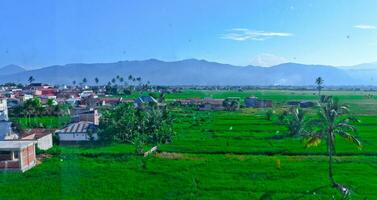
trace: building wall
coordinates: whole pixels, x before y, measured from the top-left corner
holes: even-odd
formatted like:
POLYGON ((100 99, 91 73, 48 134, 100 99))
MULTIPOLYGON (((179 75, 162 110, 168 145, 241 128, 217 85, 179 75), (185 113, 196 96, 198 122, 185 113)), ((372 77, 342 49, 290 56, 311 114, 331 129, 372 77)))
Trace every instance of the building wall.
POLYGON ((99 125, 99 116, 97 111, 93 112, 95 113, 83 114, 79 114, 75 117, 74 118, 74 122, 85 121, 93 122, 95 125, 99 125))
POLYGON ((53 144, 52 134, 47 134, 49 135, 46 135, 42 137, 37 140, 37 144, 38 148, 42 150, 46 150, 52 148, 53 144))
POLYGON ((34 166, 36 162, 35 145, 32 145, 26 148, 23 148, 20 153, 21 166, 21 170, 24 171, 34 166))
MULTIPOLYGON (((59 136, 59 140, 62 141, 89 141, 90 139, 88 135, 89 134, 83 133, 60 133, 58 134, 59 136)), ((98 138, 97 134, 96 134, 93 135, 94 139, 95 140, 99 139, 98 138)))

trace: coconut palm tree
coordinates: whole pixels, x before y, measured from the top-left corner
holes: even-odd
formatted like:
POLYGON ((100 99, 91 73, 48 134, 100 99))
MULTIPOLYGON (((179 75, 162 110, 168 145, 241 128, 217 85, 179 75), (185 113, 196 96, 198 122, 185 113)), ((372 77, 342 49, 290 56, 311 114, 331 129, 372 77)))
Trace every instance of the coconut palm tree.
POLYGON ((321 142, 321 138, 326 140, 328 157, 328 175, 331 183, 333 187, 340 189, 343 193, 348 193, 348 189, 345 187, 337 183, 333 177, 333 156, 335 153, 335 139, 337 135, 353 143, 360 148, 362 147, 361 142, 353 135, 356 131, 356 128, 351 124, 358 121, 356 119, 348 116, 346 116, 349 112, 348 106, 340 105, 337 99, 334 99, 330 96, 322 96, 320 100, 320 106, 319 119, 311 121, 315 128, 310 131, 307 136, 307 146, 315 146, 321 142))
POLYGON ((31 75, 28 79, 28 81, 30 84, 35 81, 35 78, 32 76, 31 75))
POLYGON ((128 78, 128 80, 131 80, 129 81, 133 80, 133 76, 131 75, 129 75, 128 78))
POLYGON ((87 83, 87 79, 84 77, 82 81, 84 85, 85 84, 87 83))
POLYGON ((319 97, 321 94, 320 94, 323 87, 322 85, 324 82, 324 80, 320 77, 318 77, 315 81, 315 82, 317 86, 318 93, 319 97))

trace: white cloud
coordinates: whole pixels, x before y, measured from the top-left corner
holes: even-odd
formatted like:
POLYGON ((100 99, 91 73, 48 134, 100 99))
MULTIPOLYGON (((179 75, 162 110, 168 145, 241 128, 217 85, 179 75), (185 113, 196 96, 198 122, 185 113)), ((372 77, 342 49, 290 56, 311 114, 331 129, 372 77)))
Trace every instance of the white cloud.
POLYGON ((365 24, 358 24, 360 25, 355 25, 354 28, 363 29, 369 29, 367 30, 374 29, 372 30, 377 29, 377 26, 373 25, 365 24))
POLYGON ((262 41, 273 37, 286 37, 293 36, 293 34, 292 33, 280 32, 272 32, 260 31, 252 30, 244 28, 236 28, 228 30, 228 33, 222 35, 221 38, 224 39, 239 41, 252 40, 262 41))
POLYGON ((289 62, 287 61, 289 60, 283 57, 279 56, 278 56, 271 54, 265 53, 263 53, 258 55, 253 58, 250 64, 256 66, 266 67, 270 67, 276 65, 289 62))

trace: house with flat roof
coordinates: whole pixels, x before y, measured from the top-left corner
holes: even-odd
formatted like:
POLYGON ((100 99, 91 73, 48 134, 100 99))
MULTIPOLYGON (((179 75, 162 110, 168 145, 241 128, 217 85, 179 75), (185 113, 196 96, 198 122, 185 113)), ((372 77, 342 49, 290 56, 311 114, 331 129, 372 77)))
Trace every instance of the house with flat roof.
POLYGON ((23 172, 30 169, 36 165, 36 160, 35 143, 36 142, 32 141, 10 140, 8 141, 0 141, 0 171, 19 171, 23 172))

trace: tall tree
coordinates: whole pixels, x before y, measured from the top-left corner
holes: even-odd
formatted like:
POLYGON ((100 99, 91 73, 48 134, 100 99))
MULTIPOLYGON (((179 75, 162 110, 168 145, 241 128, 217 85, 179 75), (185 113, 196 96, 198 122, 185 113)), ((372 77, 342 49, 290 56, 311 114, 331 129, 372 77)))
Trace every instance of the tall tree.
POLYGON ((133 76, 131 75, 129 75, 128 78, 128 80, 132 81, 133 80, 133 76))
POLYGON ((320 77, 319 77, 315 80, 316 86, 317 84, 318 95, 320 96, 321 95, 321 91, 323 87, 322 84, 323 86, 324 80, 320 77))
POLYGON ((99 78, 98 77, 94 77, 96 78, 94 79, 96 84, 97 86, 99 82, 99 78))
POLYGON ((321 138, 326 140, 328 157, 328 175, 332 186, 337 188, 344 193, 348 195, 349 191, 346 187, 341 185, 336 182, 333 176, 333 156, 335 153, 335 140, 337 135, 356 145, 357 147, 361 148, 362 146, 360 141, 353 135, 356 131, 356 128, 352 124, 358 121, 354 118, 346 115, 350 112, 349 111, 348 107, 344 105, 340 105, 338 99, 334 99, 330 96, 322 96, 320 100, 320 110, 318 118, 310 121, 315 126, 307 133, 307 146, 315 146, 321 142, 321 138))
POLYGON ((82 81, 84 85, 85 84, 87 83, 87 79, 84 77, 82 81))

